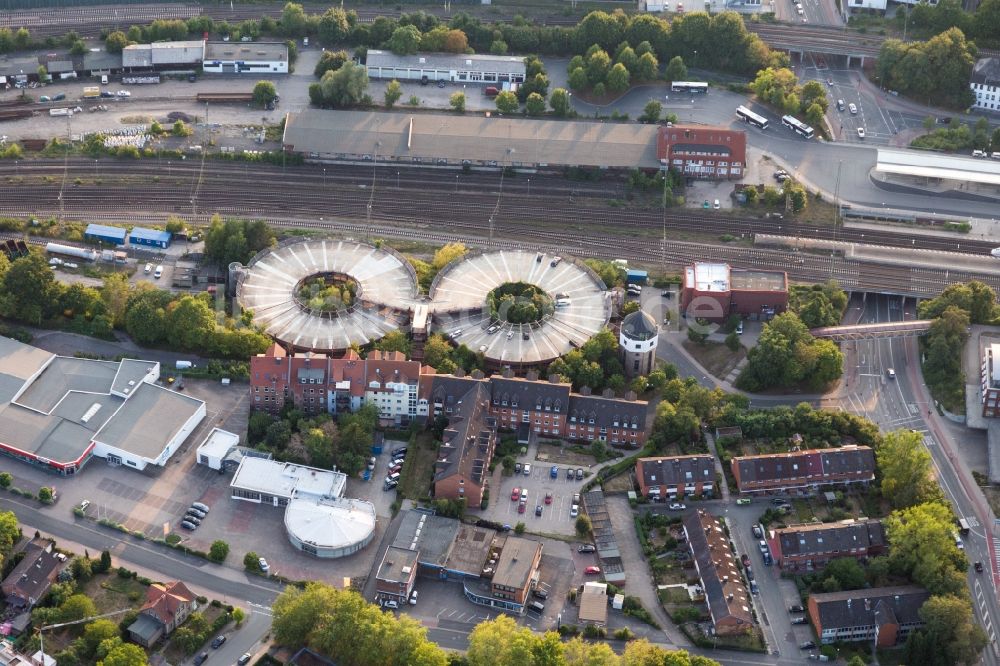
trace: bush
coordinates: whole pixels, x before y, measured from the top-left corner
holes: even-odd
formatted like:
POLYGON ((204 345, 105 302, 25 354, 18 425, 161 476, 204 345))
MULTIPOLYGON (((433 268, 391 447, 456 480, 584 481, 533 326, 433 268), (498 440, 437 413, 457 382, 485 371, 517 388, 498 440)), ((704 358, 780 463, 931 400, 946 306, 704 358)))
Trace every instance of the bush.
POLYGON ((228 555, 230 550, 229 544, 221 540, 216 540, 211 545, 208 555, 208 559, 214 562, 220 563, 224 562, 228 555))
POLYGON ((593 625, 588 625, 584 628, 583 633, 584 637, 594 639, 605 638, 607 634, 605 627, 600 627, 593 625))
POLYGON ((614 632, 614 638, 617 640, 621 640, 626 641, 634 639, 635 635, 628 627, 624 627, 614 632))
POLYGON ((519 522, 515 525, 514 530, 515 534, 521 535, 525 532, 526 527, 524 522, 519 522))
POLYGON ((2 472, 0 475, 0 488, 7 489, 11 488, 13 481, 12 475, 8 472, 2 472))
POLYGON ((243 564, 246 569, 255 571, 259 569, 259 556, 255 551, 251 551, 246 553, 244 557, 243 564))

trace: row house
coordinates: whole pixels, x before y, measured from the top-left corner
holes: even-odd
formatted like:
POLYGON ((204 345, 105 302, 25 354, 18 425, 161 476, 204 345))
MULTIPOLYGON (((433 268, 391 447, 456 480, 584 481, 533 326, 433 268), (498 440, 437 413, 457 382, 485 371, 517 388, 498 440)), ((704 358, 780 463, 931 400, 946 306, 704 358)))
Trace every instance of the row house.
POLYGON ((489 412, 488 387, 481 381, 474 380, 466 385, 454 383, 452 389, 468 388, 465 392, 445 394, 443 387, 435 396, 435 401, 439 398, 449 422, 443 433, 442 442, 438 449, 438 458, 434 464, 433 487, 434 497, 438 499, 465 499, 469 507, 479 507, 488 481, 489 468, 495 452, 497 425, 496 419, 489 412))
POLYGON ((867 483, 874 479, 875 465, 874 451, 868 446, 849 445, 837 448, 804 450, 784 453, 734 457, 731 462, 731 469, 740 493, 792 492, 809 494, 824 486, 867 483))
POLYGON ((289 355, 278 344, 273 344, 266 352, 251 358, 250 385, 252 409, 278 414, 286 401, 290 400, 305 413, 311 415, 322 413, 338 414, 347 411, 355 411, 365 403, 378 406, 381 418, 397 425, 427 416, 427 402, 419 397, 421 372, 434 372, 429 368, 422 368, 419 362, 407 360, 403 353, 374 351, 364 360, 351 350, 344 357, 335 359, 328 356, 309 352, 289 355))
POLYGON ((904 642, 911 633, 925 625, 918 612, 930 595, 925 589, 915 586, 898 586, 809 595, 806 611, 822 644, 828 644, 840 641, 849 642, 874 642, 877 648, 888 648, 904 642))
POLYGON ((848 520, 830 524, 813 524, 789 527, 775 530, 770 540, 770 548, 774 559, 783 569, 795 571, 821 568, 834 559, 849 557, 860 560, 886 553, 887 544, 884 526, 879 520, 848 520))
POLYGON ((636 474, 641 494, 653 501, 671 501, 688 496, 697 496, 712 497, 714 489, 715 475, 715 464, 712 456, 704 454, 677 456, 639 458, 636 463, 636 474))
POLYGON ((702 587, 715 632, 719 635, 730 635, 746 633, 752 630, 754 622, 749 594, 745 586, 728 538, 719 519, 700 509, 685 513, 682 522, 684 531, 702 587))

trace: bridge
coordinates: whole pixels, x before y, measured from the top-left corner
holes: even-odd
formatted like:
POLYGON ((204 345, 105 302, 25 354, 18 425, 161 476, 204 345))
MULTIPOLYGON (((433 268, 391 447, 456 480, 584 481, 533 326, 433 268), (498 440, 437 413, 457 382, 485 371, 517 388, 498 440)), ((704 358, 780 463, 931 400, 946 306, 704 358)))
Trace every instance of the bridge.
POLYGON ((899 337, 910 337, 923 335, 930 327, 932 320, 915 320, 909 321, 862 324, 815 328, 810 331, 814 337, 823 338, 839 341, 899 337))

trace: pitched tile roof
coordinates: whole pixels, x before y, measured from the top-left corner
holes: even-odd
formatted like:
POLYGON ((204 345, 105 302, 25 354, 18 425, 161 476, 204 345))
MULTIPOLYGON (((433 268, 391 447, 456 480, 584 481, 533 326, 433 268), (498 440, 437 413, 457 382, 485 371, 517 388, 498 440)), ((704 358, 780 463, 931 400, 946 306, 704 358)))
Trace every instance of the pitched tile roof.
POLYGON ((727 537, 718 519, 700 509, 683 516, 683 525, 700 577, 708 605, 714 622, 718 623, 722 620, 731 619, 739 623, 752 624, 751 603, 727 537))
POLYGON ((190 604, 195 599, 195 595, 181 582, 176 581, 168 583, 153 583, 147 590, 146 601, 139 612, 154 616, 165 625, 169 624, 181 606, 186 603, 190 604))
POLYGON ((3 582, 4 592, 9 598, 24 602, 30 605, 37 602, 44 596, 63 564, 54 547, 55 543, 42 537, 30 541, 25 547, 25 555, 3 582))
POLYGON ((714 462, 712 456, 705 454, 694 455, 653 457, 641 458, 637 461, 637 474, 643 487, 715 481, 714 462))
POLYGON ((886 537, 884 528, 880 520, 858 520, 839 523, 796 526, 775 530, 775 540, 783 557, 793 557, 836 552, 846 553, 857 549, 868 550, 886 547, 886 537))
POLYGON ((496 427, 496 419, 488 414, 489 405, 488 388, 483 381, 473 381, 471 387, 467 392, 454 401, 447 428, 444 432, 435 467, 434 482, 459 473, 479 485, 483 483, 489 462, 487 451, 495 437, 496 427))
POLYGON ((837 448, 805 450, 783 453, 739 457, 733 458, 733 465, 738 468, 740 484, 762 483, 801 480, 818 483, 825 477, 842 475, 865 476, 873 475, 875 468, 874 452, 870 447, 852 445, 837 448))
POLYGON ((896 586, 810 595, 810 601, 814 601, 817 607, 821 628, 825 630, 842 628, 881 625, 891 622, 901 625, 922 624, 918 612, 930 595, 925 589, 915 586, 896 586))

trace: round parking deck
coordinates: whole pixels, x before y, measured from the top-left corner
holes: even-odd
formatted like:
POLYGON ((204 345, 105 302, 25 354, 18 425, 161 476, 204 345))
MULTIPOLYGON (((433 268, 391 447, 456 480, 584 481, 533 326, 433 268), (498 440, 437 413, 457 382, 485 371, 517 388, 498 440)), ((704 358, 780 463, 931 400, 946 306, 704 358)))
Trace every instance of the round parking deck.
POLYGON ((352 241, 297 240, 263 251, 254 258, 245 270, 237 290, 237 297, 242 307, 253 311, 253 320, 270 336, 297 349, 320 351, 344 350, 354 344, 363 345, 383 337, 408 318, 416 297, 416 276, 410 264, 395 252, 352 241), (360 299, 351 307, 339 312, 312 311, 296 298, 296 286, 309 276, 339 274, 349 276, 358 283, 360 299))
POLYGON ((454 340, 482 353, 494 363, 516 365, 543 363, 556 358, 583 344, 607 325, 611 306, 606 287, 597 275, 586 267, 550 254, 514 251, 501 251, 475 255, 455 262, 444 269, 432 284, 430 310, 440 330, 449 335, 462 331, 454 340), (482 313, 486 299, 491 290, 506 282, 523 282, 535 285, 553 296, 559 295, 569 299, 537 324, 516 325, 489 321, 489 313, 482 313))

